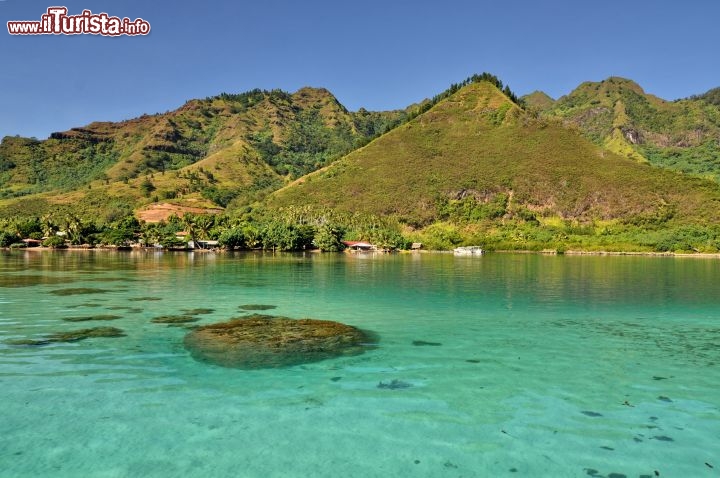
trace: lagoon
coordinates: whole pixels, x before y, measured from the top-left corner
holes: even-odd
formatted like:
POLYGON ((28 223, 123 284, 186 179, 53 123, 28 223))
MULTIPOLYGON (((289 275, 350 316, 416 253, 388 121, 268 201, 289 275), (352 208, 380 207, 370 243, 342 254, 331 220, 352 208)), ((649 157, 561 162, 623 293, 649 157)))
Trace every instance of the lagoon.
POLYGON ((720 369, 720 260, 703 258, 558 256, 526 254, 489 254, 479 258, 437 254, 326 254, 109 252, 105 251, 0 252, 0 388, 3 402, 0 424, 0 477, 293 476, 344 477, 407 476, 447 477, 530 476, 575 477, 716 476, 720 433, 720 369), (292 317, 337 320, 375 333, 379 344, 362 354, 281 368, 241 370, 195 361, 182 344, 188 326, 207 324, 253 313, 247 305, 276 306, 260 312, 292 317), (31 345, 11 345, 20 340, 43 340, 51 334, 101 326, 119 328, 125 336, 31 345), (154 317, 183 315, 190 309, 207 309, 190 324, 153 323, 154 317), (102 320, 65 321, 90 317, 106 317, 102 320))

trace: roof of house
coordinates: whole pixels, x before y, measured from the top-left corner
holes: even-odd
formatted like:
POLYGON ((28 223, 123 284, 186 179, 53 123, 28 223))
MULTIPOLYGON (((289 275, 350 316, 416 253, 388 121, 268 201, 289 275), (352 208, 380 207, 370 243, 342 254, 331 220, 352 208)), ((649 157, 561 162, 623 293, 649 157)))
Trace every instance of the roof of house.
POLYGON ((342 241, 343 244, 348 247, 373 247, 373 245, 367 242, 361 241, 342 241))

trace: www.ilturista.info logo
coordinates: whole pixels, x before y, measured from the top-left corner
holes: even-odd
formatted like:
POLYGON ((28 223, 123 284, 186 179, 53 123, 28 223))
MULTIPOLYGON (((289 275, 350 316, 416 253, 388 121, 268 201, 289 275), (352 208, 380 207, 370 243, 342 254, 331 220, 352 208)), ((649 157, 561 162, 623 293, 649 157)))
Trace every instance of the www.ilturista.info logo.
POLYGON ((111 16, 105 13, 94 14, 89 10, 85 10, 79 15, 67 15, 68 11, 66 7, 50 7, 42 16, 40 21, 7 21, 8 32, 12 35, 46 35, 50 34, 61 35, 91 34, 108 36, 135 35, 147 35, 151 28, 149 23, 141 18, 131 21, 130 19, 111 16))

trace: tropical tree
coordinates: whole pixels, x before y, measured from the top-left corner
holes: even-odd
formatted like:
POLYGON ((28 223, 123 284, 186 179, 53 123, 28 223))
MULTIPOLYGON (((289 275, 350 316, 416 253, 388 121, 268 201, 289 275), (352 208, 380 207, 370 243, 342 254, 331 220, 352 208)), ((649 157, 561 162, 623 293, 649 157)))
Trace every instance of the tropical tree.
POLYGON ((280 221, 269 221, 262 230, 262 243, 264 249, 268 249, 284 251, 302 250, 310 247, 314 236, 314 228, 311 226, 298 226, 294 224, 280 221))
POLYGON ((215 224, 214 216, 207 214, 203 215, 199 215, 195 217, 194 225, 199 239, 203 240, 209 238, 210 232, 215 224))
POLYGON ((40 222, 42 233, 44 237, 50 237, 55 235, 58 230, 58 226, 52 214, 46 214, 40 217, 40 222))
POLYGON ((345 246, 341 241, 344 232, 342 228, 326 224, 324 224, 318 227, 313 240, 314 245, 322 251, 333 252, 337 252, 343 250, 345 246))
POLYGON ((83 231, 83 226, 81 221, 76 215, 70 214, 64 218, 63 222, 63 226, 66 238, 70 243, 74 245, 81 244, 84 242, 82 233, 83 231))
POLYGON ((243 249, 248 247, 246 238, 241 227, 237 226, 226 230, 219 236, 218 242, 221 247, 226 248, 230 250, 237 249, 243 249))
POLYGON ((53 248, 53 249, 66 247, 65 239, 56 235, 54 235, 49 237, 42 242, 43 246, 53 248))
POLYGON ((188 241, 195 242, 197 233, 197 225, 196 220, 198 216, 188 212, 183 215, 181 219, 181 223, 184 229, 187 233, 187 237, 188 241))

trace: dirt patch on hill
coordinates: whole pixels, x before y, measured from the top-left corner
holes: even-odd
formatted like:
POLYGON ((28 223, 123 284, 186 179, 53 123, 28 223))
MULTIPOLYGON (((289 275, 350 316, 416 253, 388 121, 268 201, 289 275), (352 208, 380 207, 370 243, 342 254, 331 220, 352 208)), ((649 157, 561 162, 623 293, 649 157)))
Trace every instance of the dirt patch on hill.
POLYGON ((217 208, 208 208, 185 206, 178 205, 167 203, 160 203, 158 204, 154 204, 136 212, 136 214, 139 219, 149 223, 156 223, 167 219, 174 214, 180 217, 189 212, 195 214, 219 214, 224 210, 217 208))

